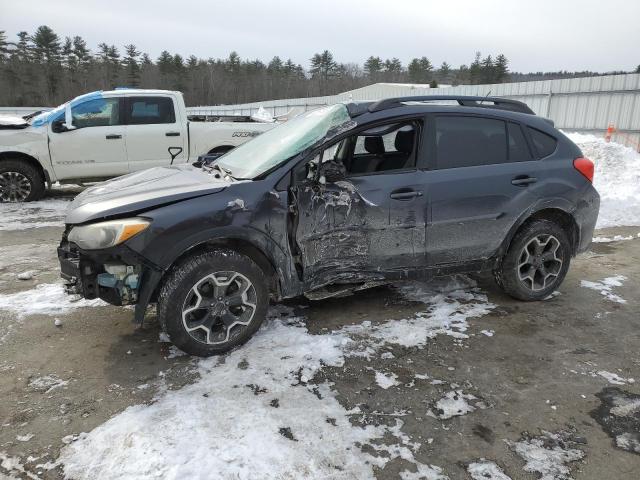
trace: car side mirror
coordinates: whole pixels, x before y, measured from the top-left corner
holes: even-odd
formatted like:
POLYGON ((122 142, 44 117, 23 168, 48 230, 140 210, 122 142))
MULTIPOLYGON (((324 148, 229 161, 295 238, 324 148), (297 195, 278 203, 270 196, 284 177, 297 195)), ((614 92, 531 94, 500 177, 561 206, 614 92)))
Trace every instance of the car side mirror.
POLYGON ((52 121, 51 128, 54 133, 62 133, 70 130, 65 126, 65 124, 63 120, 58 120, 53 122, 52 121))

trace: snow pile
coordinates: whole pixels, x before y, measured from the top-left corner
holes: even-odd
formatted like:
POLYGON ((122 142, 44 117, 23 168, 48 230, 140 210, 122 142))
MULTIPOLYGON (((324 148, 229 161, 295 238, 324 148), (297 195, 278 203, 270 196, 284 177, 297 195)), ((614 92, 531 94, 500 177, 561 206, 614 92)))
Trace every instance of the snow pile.
POLYGON ((64 314, 74 309, 85 307, 90 307, 106 305, 106 303, 99 299, 90 300, 78 299, 65 293, 63 284, 39 284, 35 288, 10 294, 0 294, 0 311, 4 310, 17 314, 18 318, 39 314, 52 315, 64 314))
POLYGON ((493 462, 484 459, 480 459, 479 461, 468 464, 467 470, 473 480, 512 480, 498 465, 493 462))
POLYGON ((587 288, 597 291, 608 300, 617 303, 625 304, 627 300, 612 292, 613 287, 620 287, 626 279, 628 278, 622 275, 617 275, 605 278, 598 282, 593 282, 585 280, 581 280, 581 286, 587 288))
POLYGON ((632 149, 617 143, 608 143, 602 138, 594 136, 568 132, 567 136, 580 147, 584 155, 595 162, 595 169, 594 184, 601 197, 600 212, 597 227, 601 228, 617 226, 631 226, 640 225, 640 154, 632 149))
POLYGON ((21 203, 0 203, 0 230, 21 230, 44 227, 58 227, 63 226, 67 208, 71 202, 67 200, 44 200, 35 202, 21 203))
POLYGON ((436 280, 429 283, 414 282, 398 286, 400 293, 408 300, 424 303, 428 309, 416 314, 413 318, 389 321, 374 325, 366 320, 362 324, 345 327, 343 331, 355 336, 364 335, 364 343, 369 348, 378 348, 386 343, 396 344, 406 347, 424 347, 428 340, 442 334, 460 338, 468 338, 466 331, 468 327, 467 319, 486 315, 495 307, 477 287, 475 282, 468 277, 460 275, 436 280))
POLYGON ((460 390, 453 390, 448 392, 440 399, 436 402, 434 406, 427 414, 428 415, 443 420, 449 419, 455 416, 461 416, 474 411, 478 408, 484 408, 484 404, 478 400, 474 406, 471 402, 476 401, 479 399, 471 394, 465 394, 460 390))
POLYGON ((569 448, 570 441, 564 433, 556 434, 544 431, 542 437, 526 438, 520 441, 511 443, 510 444, 515 451, 526 463, 523 469, 527 472, 540 474, 539 480, 570 480, 571 478, 568 463, 578 461, 584 457, 584 451, 573 448, 569 448))

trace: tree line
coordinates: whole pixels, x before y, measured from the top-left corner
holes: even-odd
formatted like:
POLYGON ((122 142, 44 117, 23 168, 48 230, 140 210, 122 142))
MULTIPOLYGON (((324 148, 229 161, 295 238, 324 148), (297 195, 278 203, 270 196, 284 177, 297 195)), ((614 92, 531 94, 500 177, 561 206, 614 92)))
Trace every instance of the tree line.
POLYGON ((363 64, 338 62, 329 50, 313 54, 307 68, 291 60, 276 56, 267 62, 257 59, 243 59, 234 51, 226 58, 199 58, 193 55, 186 57, 164 50, 155 60, 131 43, 120 48, 103 42, 93 52, 81 36, 61 37, 48 26, 40 26, 31 34, 21 30, 13 40, 9 39, 4 31, 0 31, 0 106, 54 106, 80 94, 96 90, 107 90, 117 87, 157 88, 183 91, 187 105, 205 105, 232 104, 274 99, 330 95, 378 82, 421 83, 436 87, 440 85, 503 83, 515 77, 521 82, 527 75, 509 73, 509 60, 502 54, 484 57, 478 51, 471 63, 455 68, 445 61, 437 67, 425 56, 412 59, 406 66, 397 58, 384 59, 378 56, 370 56, 363 64))

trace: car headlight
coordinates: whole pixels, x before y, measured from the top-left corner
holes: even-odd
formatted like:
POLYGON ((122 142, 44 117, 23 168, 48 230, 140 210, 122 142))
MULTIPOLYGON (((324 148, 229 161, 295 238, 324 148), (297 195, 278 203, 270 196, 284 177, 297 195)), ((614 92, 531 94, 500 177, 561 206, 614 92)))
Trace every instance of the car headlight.
POLYGON ((74 243, 82 249, 88 250, 108 248, 119 244, 129 239, 144 230, 149 226, 150 222, 142 218, 132 218, 126 219, 107 221, 81 226, 73 227, 68 236, 68 241, 74 243))

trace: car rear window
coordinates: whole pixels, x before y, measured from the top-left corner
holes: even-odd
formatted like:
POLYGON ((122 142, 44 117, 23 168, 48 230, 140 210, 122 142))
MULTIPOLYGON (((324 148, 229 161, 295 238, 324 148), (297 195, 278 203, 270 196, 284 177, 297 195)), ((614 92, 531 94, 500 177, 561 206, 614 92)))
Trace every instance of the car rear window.
POLYGON ((175 123, 175 114, 172 99, 167 97, 129 97, 129 123, 134 125, 149 124, 162 124, 175 123))
POLYGON ((556 150, 557 144, 557 140, 553 137, 541 131, 531 127, 528 127, 529 132, 534 146, 538 155, 540 158, 548 156, 552 154, 556 150))
POLYGON ((449 116, 436 116, 436 169, 455 168, 503 163, 507 161, 507 138, 505 121, 479 117, 449 116))
POLYGON ((514 162, 529 161, 533 159, 528 145, 521 127, 517 123, 508 122, 509 148, 509 161, 514 162))

